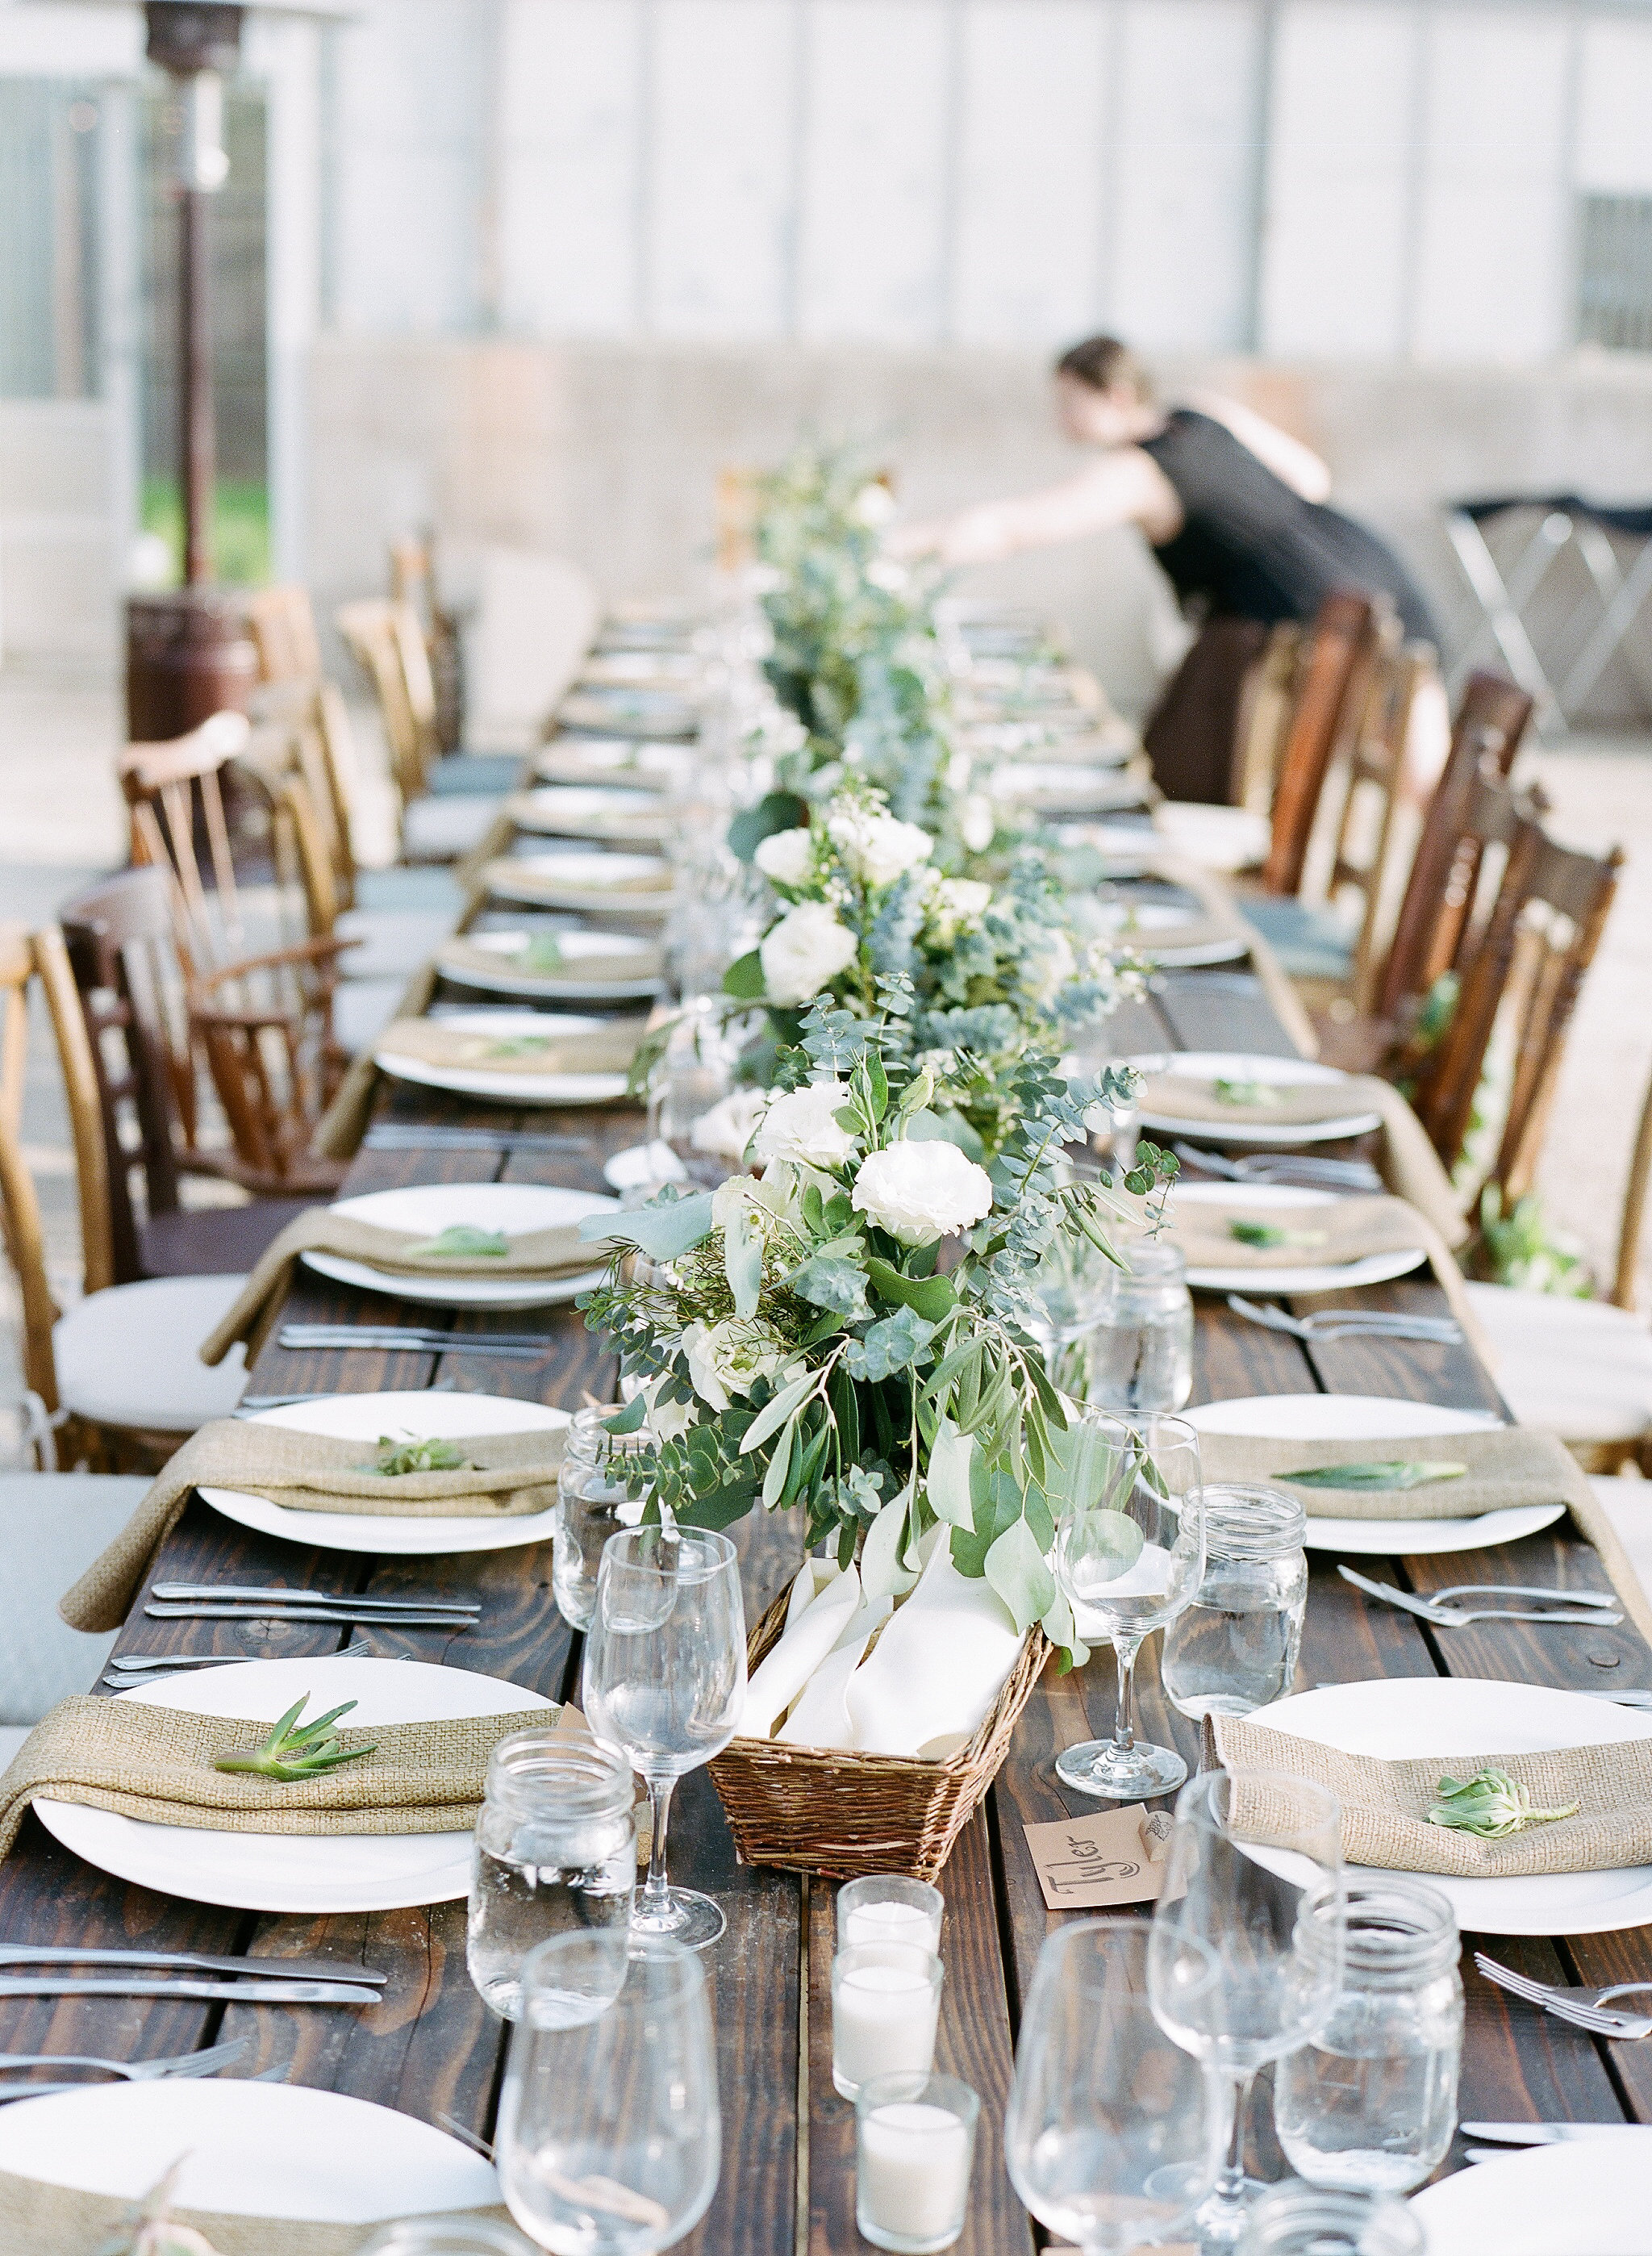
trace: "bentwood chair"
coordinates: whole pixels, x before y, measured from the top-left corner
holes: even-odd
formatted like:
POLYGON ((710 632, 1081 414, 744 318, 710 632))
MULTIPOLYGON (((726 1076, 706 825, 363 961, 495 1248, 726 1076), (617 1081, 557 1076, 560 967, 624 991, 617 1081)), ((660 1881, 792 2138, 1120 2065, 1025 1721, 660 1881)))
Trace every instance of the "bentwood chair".
POLYGON ((289 583, 264 589, 246 598, 245 608, 248 623, 258 656, 260 680, 264 683, 314 682, 321 679, 321 655, 313 609, 307 590, 301 585, 289 583))

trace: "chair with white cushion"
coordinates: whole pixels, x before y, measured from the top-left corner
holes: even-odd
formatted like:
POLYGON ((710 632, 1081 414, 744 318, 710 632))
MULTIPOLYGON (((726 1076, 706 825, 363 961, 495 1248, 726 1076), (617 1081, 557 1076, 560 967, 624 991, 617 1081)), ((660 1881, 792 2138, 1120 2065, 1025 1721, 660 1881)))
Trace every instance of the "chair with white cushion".
POLYGON ((65 1698, 93 1689, 117 1633, 88 1633, 69 1628, 58 1613, 58 1600, 124 1528, 150 1484, 144 1476, 0 1472, 0 1554, 5 1560, 5 1636, 0 1639, 0 1770, 9 1764, 32 1728, 65 1698))

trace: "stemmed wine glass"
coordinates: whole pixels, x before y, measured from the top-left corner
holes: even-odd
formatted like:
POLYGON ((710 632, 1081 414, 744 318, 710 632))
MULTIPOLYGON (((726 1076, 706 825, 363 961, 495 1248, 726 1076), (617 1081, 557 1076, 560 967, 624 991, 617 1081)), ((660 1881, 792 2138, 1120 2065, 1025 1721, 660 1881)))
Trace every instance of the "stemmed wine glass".
POLYGON ((1040 2222, 1092 2256, 1117 2256, 1138 2246, 1174 2239, 1207 2192, 1217 2170, 1225 2122, 1220 2086, 1203 2067, 1168 2041, 1153 2016, 1148 1994, 1149 1926, 1143 1920, 1096 1920, 1065 1924, 1042 1946, 1022 2024, 1005 2127, 1007 2168, 1018 2196, 1040 2222))
POLYGON ((1152 1921, 1149 1985, 1154 2012, 1167 2035, 1230 2080, 1234 2095, 1227 2156, 1215 2189, 1198 2214, 1202 2246, 1226 2249, 1243 2233, 1248 2202, 1257 2189, 1243 2175, 1243 2139, 1250 2090, 1258 2069, 1312 2040, 1328 2023, 1341 1985, 1346 1895, 1339 1844, 1339 1807, 1334 1795, 1317 1783, 1271 1773, 1213 1770, 1195 1778, 1178 1797, 1163 1888, 1152 1921))
POLYGON ((1142 1641, 1189 1605, 1202 1580, 1206 1552, 1198 1435, 1184 1420, 1148 1413, 1128 1420, 1086 1406, 1072 1414, 1060 1443, 1066 1472, 1053 1564, 1060 1586, 1073 1607, 1080 1638, 1112 1640, 1118 1673, 1118 1703, 1114 1738, 1068 1747, 1056 1761, 1058 1778, 1074 1791, 1121 1801, 1138 1801, 1175 1790, 1187 1777, 1186 1765, 1175 1750, 1135 1741, 1134 1724, 1134 1666, 1142 1641))
POLYGON ((524 1963, 521 2017, 512 2034, 494 2149, 506 2201, 517 2223, 552 2256, 651 2256, 679 2241, 706 2213, 719 2180, 721 2123, 712 2020, 703 1970, 692 1952, 667 1938, 594 1930, 560 1935, 538 1948, 524 1963))
POLYGON ((735 1547, 720 1532, 654 1526, 621 1531, 604 1544, 583 1663, 583 1704, 593 1732, 622 1749, 648 1787, 653 1826, 648 1878, 632 1914, 633 1935, 668 1935, 697 1949, 718 1939, 727 1922, 714 1900, 700 1893, 671 1888, 666 1879, 667 1829, 671 1795, 678 1777, 712 1759, 734 1738, 747 1682, 745 1622, 735 1547))

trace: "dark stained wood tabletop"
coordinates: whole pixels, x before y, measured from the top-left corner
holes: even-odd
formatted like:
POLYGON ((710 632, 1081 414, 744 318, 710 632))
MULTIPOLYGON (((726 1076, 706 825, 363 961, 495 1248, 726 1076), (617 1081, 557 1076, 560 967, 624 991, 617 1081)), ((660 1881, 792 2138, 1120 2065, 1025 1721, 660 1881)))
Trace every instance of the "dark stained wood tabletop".
MULTIPOLYGON (((390 1970, 383 2003, 370 2010, 242 2009, 111 1999, 0 2000, 0 2049, 152 2055, 246 2033, 253 2041, 240 2074, 284 2065, 290 2079, 364 2097, 486 2137, 491 2131, 507 2033, 482 2004, 465 1971, 463 1902, 369 1915, 313 1919, 245 1914, 151 1894, 86 1867, 31 1819, 0 1872, 0 1938, 18 1941, 144 1942, 269 1959, 304 1956, 390 1970)), ((828 1982, 834 1914, 828 1885, 738 1865, 708 1776, 685 1780, 672 1812, 672 1877, 720 1897, 728 1932, 705 1956, 714 1987, 724 2113, 722 2181, 708 2217, 685 2247, 724 2256, 821 2256, 861 2246, 854 2222, 853 2111, 831 2088, 828 1982)), ((970 2081, 984 2103, 964 2256, 1031 2256, 1036 2236, 1003 2171, 1002 2127, 1017 2019, 1039 1945, 1051 1928, 1022 1828, 1095 1808, 1057 1786, 1052 1759, 1063 1746, 1112 1728, 1112 1660, 1106 1652, 1073 1676, 1047 1672, 1019 1722, 1008 1762, 948 1864, 939 2066, 970 2081)), ((243 1529, 195 1501, 165 1548, 157 1576, 268 1581, 349 1594, 442 1582, 482 1592, 482 1623, 468 1632, 308 1630, 294 1625, 145 1621, 139 1600, 117 1650, 320 1654, 358 1635, 376 1650, 497 1674, 552 1697, 576 1696, 579 1649, 552 1604, 549 1545, 417 1561, 306 1549, 243 1529)), ((1510 1623, 1446 1632, 1361 1597, 1316 1553, 1298 1686, 1381 1675, 1459 1674, 1601 1688, 1652 1685, 1652 1656, 1633 1629, 1557 1631, 1510 1623)), ((1459 2110, 1467 2117, 1652 2121, 1652 2055, 1573 2032, 1505 1998, 1478 1979, 1465 1937, 1468 2019, 1459 2110)), ((249 1383, 255 1392, 453 1388, 574 1407, 611 1397, 615 1365, 571 1309, 457 1319, 465 1332, 543 1331, 543 1361, 265 1349, 249 1383)), ((1267 1392, 1364 1392, 1496 1408, 1493 1383, 1466 1350, 1361 1340, 1313 1347, 1240 1322, 1209 1297, 1199 1301, 1195 1401, 1267 1392)), ((486 1179, 601 1188, 601 1159, 642 1133, 634 1110, 517 1114, 388 1082, 378 1090, 376 1117, 566 1132, 589 1139, 583 1152, 361 1152, 346 1189, 486 1179)), ((1254 977, 1228 971, 1169 976, 1109 1025, 1114 1053, 1178 1046, 1291 1052, 1254 977)), ((1599 1561, 1563 1524, 1518 1543, 1462 1557, 1367 1559, 1369 1572, 1417 1591, 1466 1578, 1601 1587, 1599 1561)), ((1493 1940, 1493 1954, 1543 1978, 1598 1983, 1652 1976, 1652 1937, 1642 1928, 1578 1939, 1493 1940)), ((756 1518, 740 1529, 749 1618, 755 1619, 802 1555, 795 1526, 756 1518)), ((341 1321, 393 1313, 384 1300, 303 1277, 288 1303, 292 1317, 341 1321)), ((1142 1727, 1197 1760, 1197 1732, 1161 1698, 1150 1647, 1141 1669, 1142 1727)), ((1369 1293, 1372 1304, 1432 1310, 1443 1303, 1433 1282, 1400 1281, 1369 1293)), ((1278 2175, 1264 2077, 1252 2122, 1253 2158, 1278 2175)))

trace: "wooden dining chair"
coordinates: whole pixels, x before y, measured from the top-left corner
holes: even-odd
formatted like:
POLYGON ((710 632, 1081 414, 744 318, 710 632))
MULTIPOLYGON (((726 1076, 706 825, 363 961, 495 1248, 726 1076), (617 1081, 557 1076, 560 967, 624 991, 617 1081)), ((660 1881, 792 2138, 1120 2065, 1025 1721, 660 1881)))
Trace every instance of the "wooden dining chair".
MULTIPOLYGON (((50 1287, 42 1211, 19 1139, 30 989, 39 975, 54 1019, 73 1029, 76 1017, 66 994, 61 940, 10 924, 0 927, 0 1208, 7 1252, 17 1277, 23 1316, 22 1357, 31 1446, 37 1463, 47 1470, 86 1460, 96 1466, 161 1462, 196 1425, 233 1411, 245 1378, 242 1351, 211 1371, 199 1361, 198 1345, 232 1304, 244 1283, 244 1273, 170 1275, 117 1282, 106 1203, 100 1213, 81 1209, 86 1259, 83 1298, 61 1310, 50 1287)), ((71 1096, 79 1186, 100 1181, 84 1084, 89 1046, 83 1026, 78 1039, 80 1089, 71 1096)), ((112 1202, 117 1168, 102 1177, 112 1202)))
POLYGON ((1297 676, 1304 645, 1304 630, 1299 622, 1287 620, 1274 626, 1260 655, 1249 667, 1241 690, 1229 797, 1233 803, 1270 819, 1284 744, 1296 697, 1297 676))
POLYGON ((1375 656, 1377 605, 1367 596, 1346 590, 1333 592, 1321 606, 1311 629, 1298 666, 1295 694, 1281 751, 1272 810, 1272 838, 1261 883, 1266 893, 1294 896, 1300 889, 1317 812, 1332 763, 1348 730, 1357 724, 1367 680, 1375 656))
POLYGON ((259 660, 259 679, 264 683, 320 681, 322 672, 321 652, 309 593, 301 584, 286 583, 257 590, 245 599, 245 613, 259 660))

